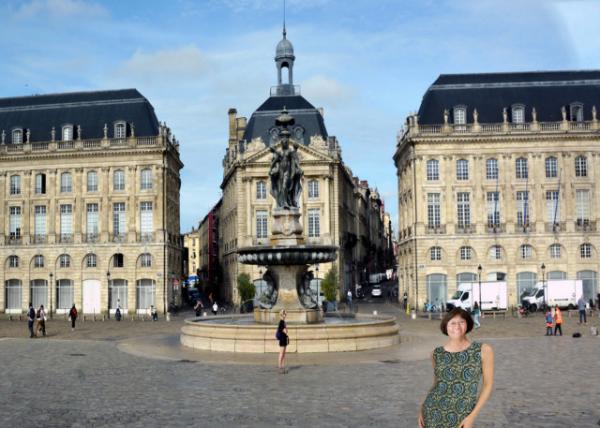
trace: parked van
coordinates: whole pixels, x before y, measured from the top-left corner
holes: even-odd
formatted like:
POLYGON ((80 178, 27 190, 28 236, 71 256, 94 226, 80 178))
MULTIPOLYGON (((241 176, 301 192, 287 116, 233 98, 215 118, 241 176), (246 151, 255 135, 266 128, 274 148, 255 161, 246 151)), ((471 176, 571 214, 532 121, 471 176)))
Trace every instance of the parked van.
POLYGON ((460 283, 457 290, 450 300, 446 303, 447 310, 451 310, 457 307, 459 307, 469 311, 473 308, 474 302, 481 302, 481 310, 506 310, 508 306, 507 289, 507 283, 504 281, 495 281, 491 282, 481 282, 481 300, 479 294, 480 286, 479 282, 460 283))
POLYGON ((574 309, 577 305, 577 301, 583 294, 582 280, 549 280, 542 282, 538 282, 530 295, 525 295, 522 299, 522 305, 533 311, 544 306, 544 302, 548 306, 553 306, 557 305, 562 308, 574 309), (545 290, 548 295, 544 298, 545 290))

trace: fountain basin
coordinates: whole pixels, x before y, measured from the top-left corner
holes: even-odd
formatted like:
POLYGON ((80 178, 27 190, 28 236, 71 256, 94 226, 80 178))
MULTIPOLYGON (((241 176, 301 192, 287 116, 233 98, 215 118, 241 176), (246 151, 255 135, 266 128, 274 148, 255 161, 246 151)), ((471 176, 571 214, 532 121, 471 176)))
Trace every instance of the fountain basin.
MULTIPOLYGON (((322 324, 287 324, 290 342, 286 352, 303 353, 336 352, 358 351, 388 347, 399 343, 399 329, 394 317, 362 315, 351 317, 326 316, 322 324)), ((181 331, 180 340, 182 345, 196 350, 244 353, 279 353, 278 342, 275 337, 276 325, 257 324, 251 315, 235 315, 218 317, 186 319, 181 331)))
POLYGON ((240 263, 255 265, 305 265, 321 263, 326 263, 335 260, 336 256, 337 247, 328 245, 294 245, 288 246, 268 245, 262 246, 247 247, 238 249, 238 255, 240 263))

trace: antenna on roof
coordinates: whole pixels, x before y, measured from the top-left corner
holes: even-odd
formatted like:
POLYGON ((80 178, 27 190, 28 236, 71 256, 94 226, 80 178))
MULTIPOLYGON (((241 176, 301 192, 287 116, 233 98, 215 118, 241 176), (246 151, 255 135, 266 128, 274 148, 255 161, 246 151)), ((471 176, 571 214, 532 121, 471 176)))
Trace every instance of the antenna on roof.
POLYGON ((283 0, 283 37, 285 40, 286 36, 286 32, 285 17, 285 10, 286 2, 287 1, 283 0))

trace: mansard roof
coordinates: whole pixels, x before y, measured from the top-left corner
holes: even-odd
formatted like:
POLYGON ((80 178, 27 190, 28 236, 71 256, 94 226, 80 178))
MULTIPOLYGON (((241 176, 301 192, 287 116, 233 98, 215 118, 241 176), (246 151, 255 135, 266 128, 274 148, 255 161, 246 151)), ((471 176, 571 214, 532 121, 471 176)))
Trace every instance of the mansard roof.
POLYGON ((509 116, 512 105, 523 105, 525 109, 525 121, 532 121, 532 108, 536 108, 537 120, 541 122, 562 120, 561 107, 565 107, 568 115, 570 105, 576 103, 583 104, 584 120, 592 120, 592 106, 600 107, 600 70, 590 70, 586 71, 546 71, 476 74, 441 74, 428 89, 423 98, 418 114, 420 124, 439 124, 444 122, 444 110, 448 109, 450 123, 452 119, 452 108, 463 105, 467 110, 467 123, 473 123, 473 110, 477 109, 479 123, 497 123, 503 121, 503 109, 507 108, 509 116))
POLYGON ((313 105, 300 95, 287 95, 285 96, 275 95, 269 97, 252 115, 248 122, 245 130, 243 139, 247 141, 260 137, 267 146, 271 144, 271 137, 270 132, 275 126, 275 120, 280 114, 285 107, 295 120, 295 124, 290 131, 293 133, 296 128, 302 128, 303 132, 302 141, 306 146, 310 141, 310 137, 317 135, 321 136, 326 141, 328 136, 322 115, 313 105))
POLYGON ((104 134, 104 124, 108 125, 108 137, 113 137, 113 124, 120 121, 126 122, 129 129, 133 123, 136 136, 153 136, 158 135, 159 124, 152 105, 142 94, 135 89, 64 93, 6 98, 0 98, 0 132, 5 131, 7 135, 6 143, 10 143, 9 133, 14 129, 30 130, 30 142, 50 140, 52 127, 56 129, 56 139, 61 140, 61 130, 64 125, 73 125, 75 130, 80 125, 82 132, 82 138, 102 138, 104 134))

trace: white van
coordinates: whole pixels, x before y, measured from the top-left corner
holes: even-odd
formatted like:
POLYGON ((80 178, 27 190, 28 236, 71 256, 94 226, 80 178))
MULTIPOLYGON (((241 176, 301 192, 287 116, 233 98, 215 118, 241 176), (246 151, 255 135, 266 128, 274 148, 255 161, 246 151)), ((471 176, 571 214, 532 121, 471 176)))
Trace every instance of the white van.
POLYGON ((491 282, 476 282, 460 283, 455 293, 447 303, 447 310, 451 310, 457 307, 470 311, 472 309, 475 302, 481 302, 481 310, 506 310, 508 301, 507 296, 507 283, 504 281, 495 281, 491 282), (478 294, 481 287, 481 300, 478 294))

